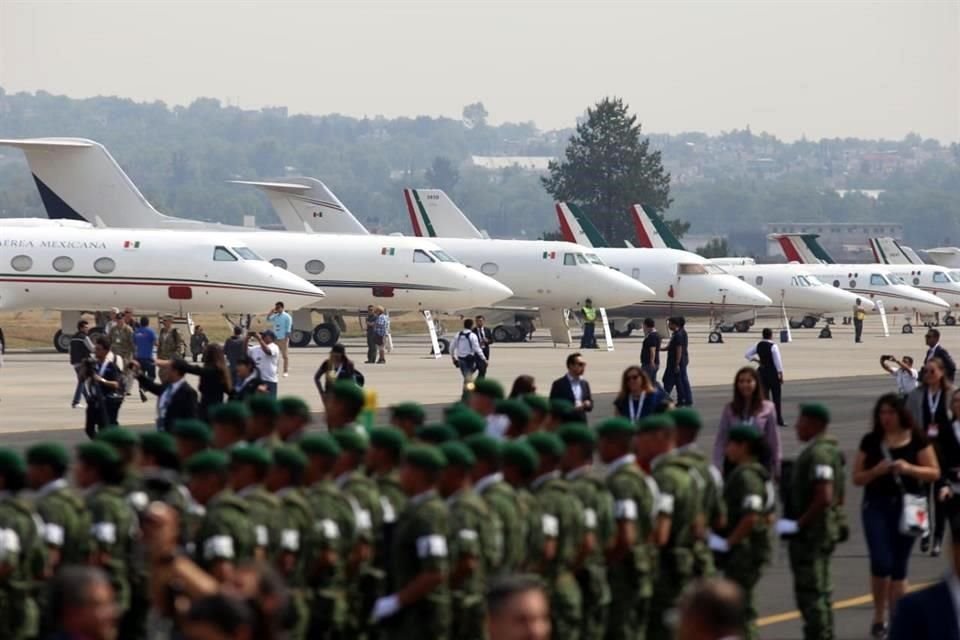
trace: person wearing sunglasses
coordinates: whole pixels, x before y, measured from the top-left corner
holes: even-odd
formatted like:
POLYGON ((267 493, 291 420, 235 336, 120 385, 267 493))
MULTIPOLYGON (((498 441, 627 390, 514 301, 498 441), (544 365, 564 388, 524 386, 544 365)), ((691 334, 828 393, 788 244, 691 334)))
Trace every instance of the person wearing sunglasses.
POLYGON ((578 351, 569 355, 566 360, 567 374, 553 382, 549 396, 550 400, 562 399, 571 403, 580 421, 587 422, 587 414, 594 408, 590 386, 584 375, 586 364, 582 356, 578 351))
POLYGON ((670 399, 665 393, 654 385, 644 370, 640 366, 632 365, 625 369, 622 375, 620 390, 613 403, 616 415, 627 418, 634 422, 649 415, 663 411, 670 406, 670 399))

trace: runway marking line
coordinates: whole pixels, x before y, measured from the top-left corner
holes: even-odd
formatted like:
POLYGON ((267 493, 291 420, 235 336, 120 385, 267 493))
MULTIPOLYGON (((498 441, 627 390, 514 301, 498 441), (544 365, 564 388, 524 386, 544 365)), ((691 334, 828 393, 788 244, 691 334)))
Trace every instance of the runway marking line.
MULTIPOLYGON (((802 614, 797 610, 758 618, 757 623, 757 627, 762 627, 769 626, 800 619, 802 614)), ((832 604, 832 610, 842 610, 872 603, 872 596, 868 594, 842 600, 836 601, 832 604)), ((909 586, 907 592, 913 592, 925 588, 934 584, 934 582, 927 582, 909 586)))

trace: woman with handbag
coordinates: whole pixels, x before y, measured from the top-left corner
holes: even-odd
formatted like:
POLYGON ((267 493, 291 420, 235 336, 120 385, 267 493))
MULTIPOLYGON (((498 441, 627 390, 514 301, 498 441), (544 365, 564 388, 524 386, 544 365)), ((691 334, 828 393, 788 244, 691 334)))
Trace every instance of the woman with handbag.
POLYGON ((897 395, 890 393, 880 397, 875 404, 872 430, 862 438, 854 465, 853 483, 864 488, 862 510, 863 529, 869 551, 874 615, 870 634, 872 638, 884 638, 887 631, 887 615, 906 591, 908 561, 916 536, 929 526, 925 506, 927 485, 941 477, 935 452, 925 435, 897 395))

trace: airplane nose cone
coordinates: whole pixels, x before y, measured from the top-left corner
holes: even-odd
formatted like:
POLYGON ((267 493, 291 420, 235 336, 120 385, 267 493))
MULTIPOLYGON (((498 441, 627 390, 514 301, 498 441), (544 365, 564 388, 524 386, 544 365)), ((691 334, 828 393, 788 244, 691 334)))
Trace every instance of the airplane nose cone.
POLYGON ((763 307, 770 306, 774 303, 766 294, 736 278, 731 277, 728 283, 729 285, 727 297, 727 302, 754 307, 763 307))
POLYGON ((596 291, 591 291, 591 295, 597 304, 608 307, 624 306, 648 300, 656 296, 656 292, 643 283, 613 269, 606 269, 596 281, 596 291))
POLYGON ((281 296, 285 306, 290 309, 299 309, 315 303, 326 297, 325 292, 316 286, 294 274, 277 267, 270 265, 273 271, 270 275, 270 279, 277 292, 281 296))
POLYGON ((508 287, 495 279, 478 272, 469 272, 467 275, 468 282, 467 287, 471 294, 471 305, 478 306, 489 306, 507 299, 513 296, 513 291, 508 287))

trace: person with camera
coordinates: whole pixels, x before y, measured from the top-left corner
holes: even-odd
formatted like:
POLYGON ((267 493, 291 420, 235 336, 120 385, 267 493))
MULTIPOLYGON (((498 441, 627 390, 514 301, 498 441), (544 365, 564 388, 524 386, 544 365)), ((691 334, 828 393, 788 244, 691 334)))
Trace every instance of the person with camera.
POLYGON ((248 332, 248 340, 254 340, 258 343, 248 348, 248 355, 254 362, 263 384, 265 384, 270 395, 276 398, 278 393, 278 370, 281 351, 276 342, 276 335, 273 330, 267 330, 260 333, 248 332))
POLYGON ((459 368, 465 385, 471 381, 475 372, 480 368, 480 363, 487 363, 476 333, 474 331, 474 319, 466 318, 463 322, 463 329, 458 332, 452 343, 451 354, 454 366, 459 368))
POLYGON ((197 391, 187 383, 185 377, 189 370, 190 366, 183 358, 175 358, 160 368, 160 373, 162 384, 150 379, 145 376, 136 363, 132 364, 133 369, 138 375, 138 381, 141 387, 158 396, 156 425, 157 431, 170 432, 177 421, 188 419, 196 419, 199 415, 199 403, 197 391))
POLYGON ((89 323, 85 320, 80 320, 77 324, 77 331, 71 338, 69 346, 69 352, 70 364, 75 371, 77 378, 77 382, 71 404, 71 408, 86 408, 81 403, 82 392, 84 379, 81 374, 81 364, 90 357, 94 350, 94 344, 89 335, 89 323))
POLYGON ((880 361, 881 367, 894 377, 897 387, 897 392, 901 397, 905 397, 918 387, 918 373, 913 367, 913 359, 909 356, 904 356, 900 361, 894 355, 882 355, 880 361))
POLYGON ((83 383, 82 393, 86 401, 86 410, 85 431, 90 440, 94 439, 99 430, 117 424, 118 414, 124 399, 123 374, 118 360, 111 351, 109 339, 105 336, 98 336, 94 342, 93 358, 85 358, 78 367, 83 383))

